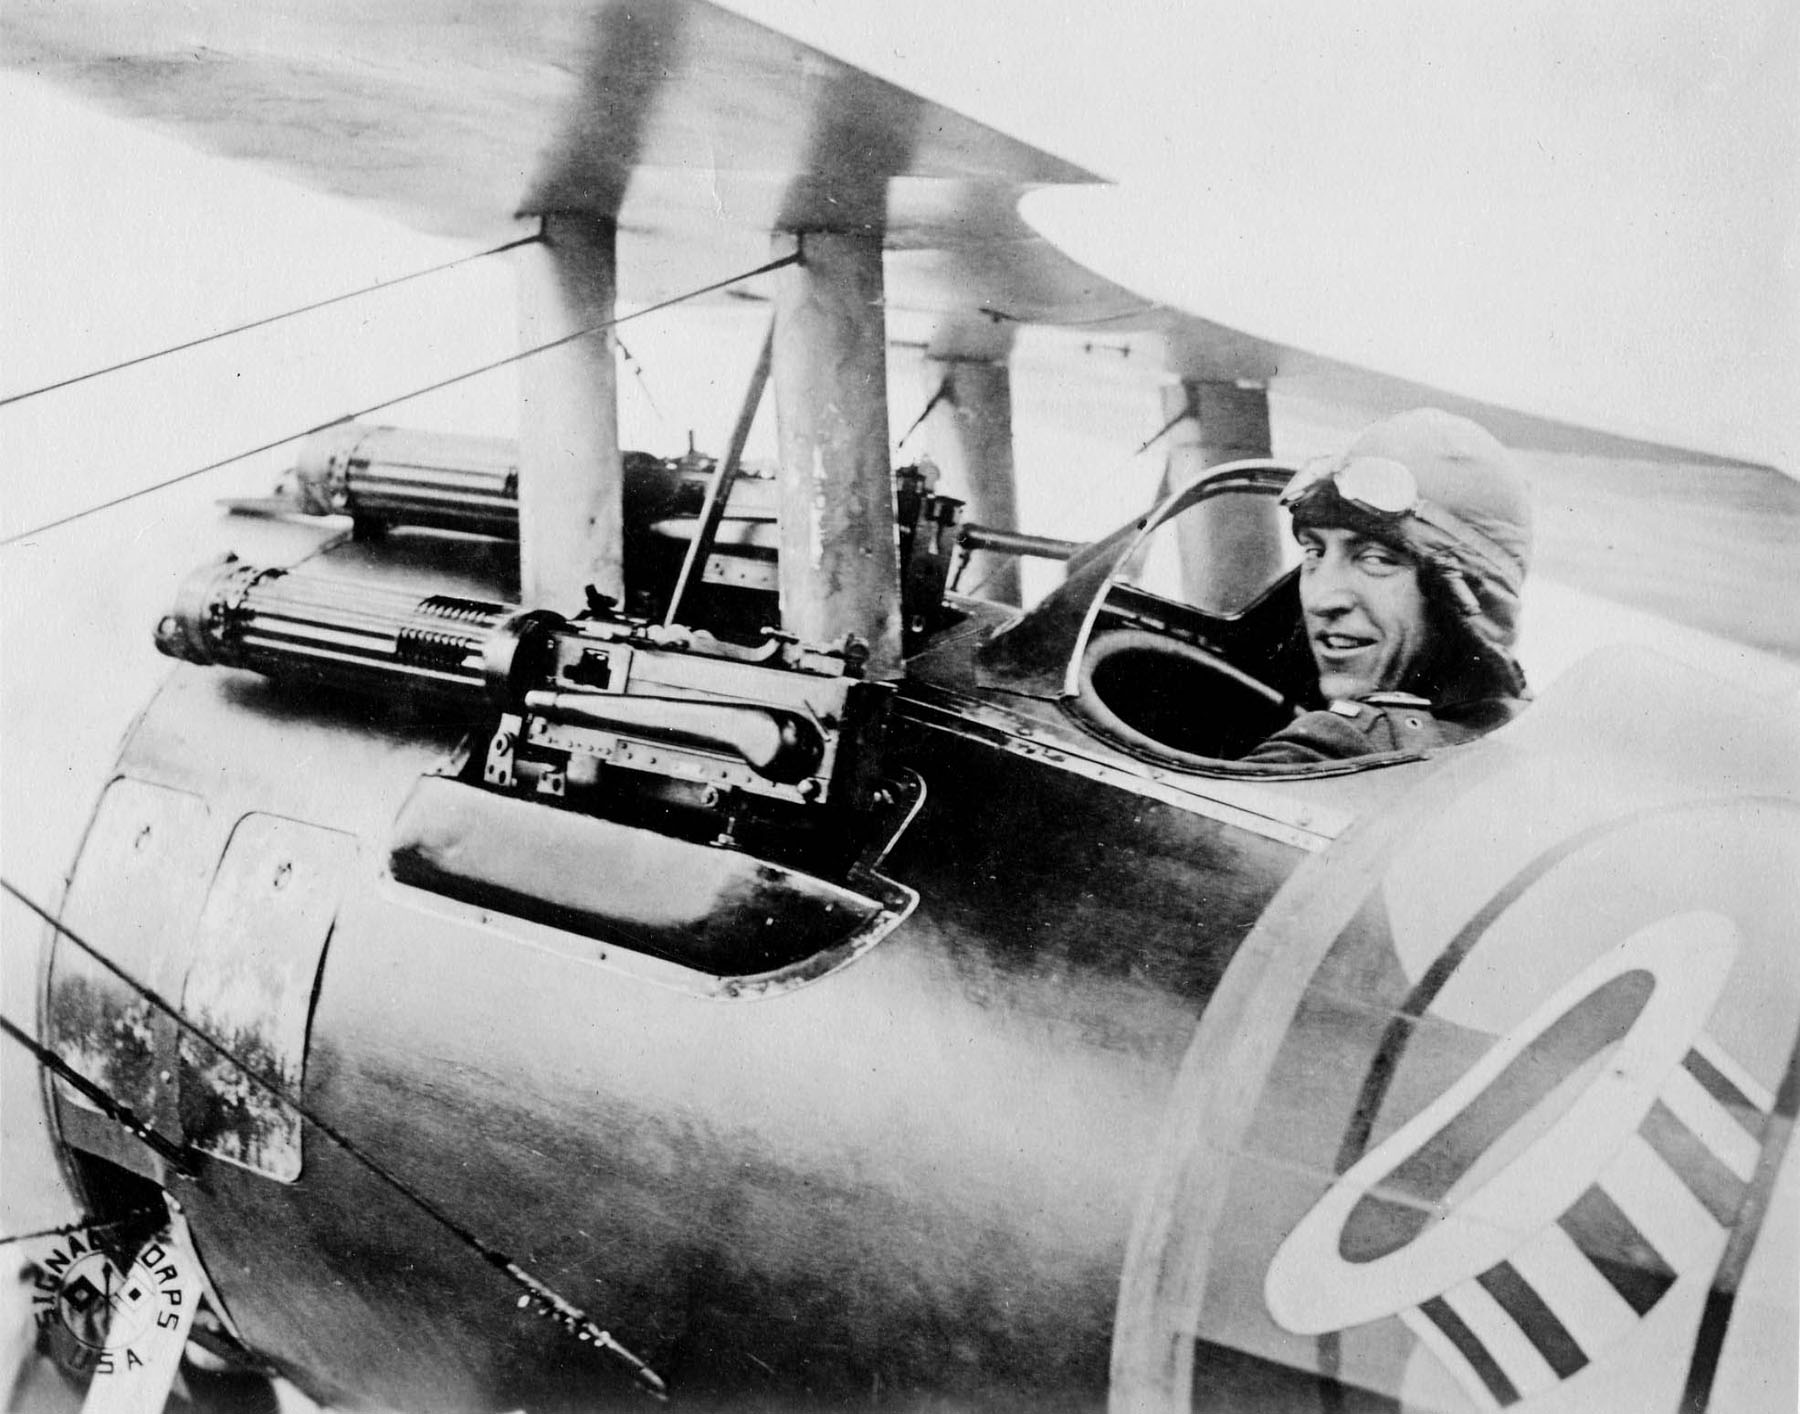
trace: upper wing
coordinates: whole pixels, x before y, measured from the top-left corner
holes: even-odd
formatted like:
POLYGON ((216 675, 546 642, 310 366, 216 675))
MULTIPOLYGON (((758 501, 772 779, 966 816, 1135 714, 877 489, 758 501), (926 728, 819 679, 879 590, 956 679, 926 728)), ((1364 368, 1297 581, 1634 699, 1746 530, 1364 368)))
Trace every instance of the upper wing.
POLYGON ((696 0, 547 0, 516 6, 317 0, 279 12, 206 0, 171 11, 85 0, 14 0, 3 20, 8 60, 182 133, 215 151, 268 164, 328 193, 375 204, 430 232, 485 238, 519 213, 586 208, 619 217, 623 297, 664 298, 762 261, 771 228, 882 228, 892 306, 951 319, 1083 324, 1166 336, 1174 370, 1191 377, 1277 380, 1289 393, 1376 410, 1432 401, 1477 415, 1516 446, 1654 455, 1658 447, 1792 469, 1796 354, 1791 277, 1780 259, 1793 182, 1794 126, 1779 59, 1793 26, 1734 14, 1705 21, 1705 33, 1640 21, 1615 72, 1591 29, 1526 38, 1526 22, 1343 16, 1330 7, 1261 14, 1165 7, 1121 25, 1080 6, 927 3, 891 9, 737 0, 758 21, 696 0), (1600 143, 1621 116, 1619 90, 1673 119, 1600 143), (1662 71, 1688 51, 1702 57, 1680 78, 1662 71))
POLYGON ((742 17, 694 0, 551 0, 527 6, 317 0, 274 16, 219 0, 174 9, 118 8, 102 0, 22 0, 3 19, 8 62, 177 132, 216 153, 264 164, 334 196, 371 204, 429 233, 477 239, 508 233, 515 216, 578 210, 616 216, 621 224, 620 291, 628 301, 665 298, 766 260, 771 229, 880 229, 902 259, 895 294, 903 307, 952 310, 988 307, 1010 319, 1076 322, 1147 309, 1149 303, 1087 273, 1032 231, 1016 213, 1020 194, 1035 184, 1099 181, 1093 174, 742 17))

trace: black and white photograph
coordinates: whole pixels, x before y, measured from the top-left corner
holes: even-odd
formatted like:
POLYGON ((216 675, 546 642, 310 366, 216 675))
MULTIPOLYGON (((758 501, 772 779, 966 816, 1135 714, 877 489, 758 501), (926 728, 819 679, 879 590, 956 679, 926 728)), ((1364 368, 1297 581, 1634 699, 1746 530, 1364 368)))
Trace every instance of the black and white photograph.
POLYGON ((1800 1399, 1800 447, 1800 13, 1776 0, 1275 1, 836 0, 4 0, 0 41, 0 1406, 8 1414, 833 1414, 1792 1414, 1800 1399))

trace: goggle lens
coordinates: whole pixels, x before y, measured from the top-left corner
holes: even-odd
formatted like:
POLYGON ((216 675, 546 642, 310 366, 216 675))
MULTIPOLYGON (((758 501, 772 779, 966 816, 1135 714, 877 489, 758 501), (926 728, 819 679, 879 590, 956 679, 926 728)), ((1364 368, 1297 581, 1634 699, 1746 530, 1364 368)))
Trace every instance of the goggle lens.
POLYGON ((1407 465, 1388 458, 1359 457, 1347 460, 1329 459, 1311 464, 1298 473, 1281 495, 1281 504, 1292 506, 1322 482, 1331 481, 1340 497, 1368 511, 1395 516, 1415 511, 1419 502, 1417 482, 1407 465))

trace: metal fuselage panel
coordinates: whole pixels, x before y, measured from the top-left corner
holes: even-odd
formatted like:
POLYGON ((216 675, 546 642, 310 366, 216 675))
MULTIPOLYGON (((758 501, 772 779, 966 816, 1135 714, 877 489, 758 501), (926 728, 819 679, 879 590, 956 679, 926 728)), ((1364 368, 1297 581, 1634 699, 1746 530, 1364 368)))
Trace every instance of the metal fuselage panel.
MULTIPOLYGON (((728 999, 713 978, 626 949, 395 882, 386 869, 392 824, 413 784, 453 747, 455 733, 384 722, 238 674, 179 670, 125 746, 121 775, 205 798, 214 860, 244 815, 276 816, 357 839, 318 972, 303 1069, 308 1106, 430 1202, 588 1310, 692 1401, 775 1406, 944 1390, 995 1407, 1102 1402, 1124 1245, 1170 1087, 1198 1020, 1236 947, 1304 851, 1212 816, 1026 758, 943 726, 900 721, 888 760, 923 777, 924 801, 880 868, 920 901, 896 930, 834 969, 728 999)), ((205 1158, 197 1182, 171 1179, 223 1301, 245 1340, 328 1401, 419 1408, 582 1407, 631 1394, 614 1363, 516 1306, 517 1287, 310 1126, 294 1181, 205 1158)))

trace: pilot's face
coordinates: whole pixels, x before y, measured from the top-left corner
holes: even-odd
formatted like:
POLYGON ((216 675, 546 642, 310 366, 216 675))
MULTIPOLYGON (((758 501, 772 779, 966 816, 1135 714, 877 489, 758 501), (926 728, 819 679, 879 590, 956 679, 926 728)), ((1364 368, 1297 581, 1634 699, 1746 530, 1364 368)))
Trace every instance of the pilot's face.
POLYGON ((1303 554, 1299 588, 1309 641, 1319 675, 1321 693, 1330 701, 1397 689, 1427 646, 1426 604, 1416 563, 1401 551, 1350 529, 1306 526, 1297 535, 1303 554))

